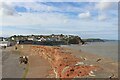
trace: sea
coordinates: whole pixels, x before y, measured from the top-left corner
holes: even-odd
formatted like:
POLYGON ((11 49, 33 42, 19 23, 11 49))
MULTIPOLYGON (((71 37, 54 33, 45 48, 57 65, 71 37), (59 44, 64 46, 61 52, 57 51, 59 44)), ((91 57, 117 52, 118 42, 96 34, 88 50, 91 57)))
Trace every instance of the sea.
POLYGON ((85 45, 73 45, 65 46, 72 49, 81 50, 88 53, 93 54, 94 54, 105 57, 112 59, 114 61, 118 61, 118 41, 108 41, 104 42, 90 42, 85 45))

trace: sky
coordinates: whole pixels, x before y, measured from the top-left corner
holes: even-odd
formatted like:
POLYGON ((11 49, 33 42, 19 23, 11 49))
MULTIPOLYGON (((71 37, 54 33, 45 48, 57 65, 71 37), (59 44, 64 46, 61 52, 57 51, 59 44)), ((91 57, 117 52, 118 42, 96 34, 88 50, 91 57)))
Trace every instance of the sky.
POLYGON ((68 35, 72 34, 73 35, 77 35, 81 37, 82 38, 93 38, 112 39, 118 39, 118 3, 116 2, 72 2, 40 2, 37 0, 35 0, 31 2, 4 2, 0 2, 0 28, 1 26, 0 36, 4 36, 21 35, 40 34, 64 34, 68 35))

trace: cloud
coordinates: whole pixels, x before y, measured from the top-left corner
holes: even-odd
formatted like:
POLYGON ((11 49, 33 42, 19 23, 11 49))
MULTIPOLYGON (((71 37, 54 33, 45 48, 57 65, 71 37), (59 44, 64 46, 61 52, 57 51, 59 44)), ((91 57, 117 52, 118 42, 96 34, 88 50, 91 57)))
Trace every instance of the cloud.
POLYGON ((113 3, 111 2, 101 2, 103 1, 99 2, 96 4, 96 8, 102 11, 107 9, 111 8, 113 3))
POLYGON ((113 2, 105 2, 101 1, 97 3, 96 2, 95 9, 98 10, 98 20, 102 21, 109 20, 109 18, 112 18, 114 14, 115 16, 117 14, 116 11, 118 10, 117 7, 117 3, 113 2))
POLYGON ((2 2, 0 4, 0 16, 4 16, 2 15, 7 16, 5 15, 9 16, 7 15, 12 16, 17 14, 17 13, 14 8, 10 3, 6 3, 2 2))
POLYGON ((56 13, 18 13, 22 16, 16 16, 18 17, 14 16, 4 16, 2 22, 0 22, 0 25, 5 26, 12 26, 27 25, 37 25, 44 26, 59 25, 64 24, 66 22, 67 18, 66 16, 56 13))
MULTIPOLYGON (((0 0, 0 1, 5 2, 32 2, 36 1, 43 2, 100 2, 100 0, 0 0)), ((102 2, 118 2, 120 0, 102 0, 102 2)))
POLYGON ((105 15, 98 15, 98 20, 103 21, 105 21, 107 18, 107 16, 105 15))
MULTIPOLYGON (((2 26, 4 35, 21 34, 39 34, 46 33, 44 34, 51 33, 59 33, 76 34, 81 35, 82 33, 87 34, 91 33, 89 31, 93 31, 94 32, 98 31, 99 33, 103 30, 109 30, 110 31, 105 33, 106 34, 111 34, 108 32, 113 32, 114 33, 116 32, 111 30, 116 29, 117 29, 117 26, 112 24, 117 22, 116 16, 111 16, 111 11, 112 13, 112 14, 116 15, 116 13, 110 9, 112 8, 107 4, 101 5, 103 4, 95 3, 71 3, 51 3, 51 5, 46 5, 46 4, 34 1, 35 2, 22 2, 6 3, 2 4, 2 7, 0 7, 1 14, 4 14, 2 21, 0 21, 0 26, 2 26), (20 12, 20 10, 17 11, 15 7, 22 7, 26 9, 26 11, 24 12, 20 12), (112 22, 108 22, 108 18, 111 17, 110 20, 112 22), (58 8, 57 4, 61 5, 58 8), (96 8, 97 4, 99 6, 96 8), (89 21, 84 21, 87 20, 89 21), (86 32, 81 32, 84 31, 86 32), (86 31, 87 29, 88 31, 86 31), (100 7, 101 6, 103 7, 100 7), (17 15, 19 16, 16 16, 17 15)), ((96 34, 92 34, 89 36, 93 36, 96 34)), ((97 34, 96 36, 98 36, 97 34)))
POLYGON ((32 11, 33 12, 48 12, 56 10, 58 10, 54 7, 45 5, 41 3, 35 2, 27 2, 29 3, 25 2, 22 4, 18 6, 21 6, 25 8, 30 12, 32 11))
POLYGON ((77 16, 80 18, 85 19, 90 19, 91 15, 90 12, 84 12, 86 13, 81 13, 77 16))
POLYGON ((34 12, 50 12, 58 10, 57 9, 57 8, 50 6, 45 5, 41 3, 35 2, 37 1, 31 2, 11 2, 7 1, 9 2, 1 2, 0 5, 0 15, 3 16, 4 15, 5 16, 9 16, 18 15, 18 12, 16 11, 16 7, 21 7, 25 9, 26 9, 26 11, 31 13, 34 12))

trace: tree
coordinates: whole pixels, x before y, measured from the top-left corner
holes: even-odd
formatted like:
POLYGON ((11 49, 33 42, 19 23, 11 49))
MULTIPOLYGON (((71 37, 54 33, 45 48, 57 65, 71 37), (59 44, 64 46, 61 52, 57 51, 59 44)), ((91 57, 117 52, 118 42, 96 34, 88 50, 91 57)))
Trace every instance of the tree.
POLYGON ((59 35, 62 37, 65 35, 61 34, 59 35))

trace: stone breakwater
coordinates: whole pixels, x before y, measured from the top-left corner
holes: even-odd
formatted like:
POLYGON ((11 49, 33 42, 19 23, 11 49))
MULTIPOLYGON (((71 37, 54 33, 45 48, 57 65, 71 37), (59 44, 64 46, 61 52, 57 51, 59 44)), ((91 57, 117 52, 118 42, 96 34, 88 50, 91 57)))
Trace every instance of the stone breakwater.
POLYGON ((43 46, 30 46, 29 51, 31 56, 33 55, 37 55, 43 57, 45 59, 47 59, 50 64, 51 68, 51 70, 49 72, 50 76, 51 75, 53 74, 55 78, 77 78, 89 76, 95 76, 93 72, 98 70, 100 68, 97 66, 89 65, 85 65, 82 61, 82 59, 78 58, 70 53, 68 52, 66 52, 62 49, 64 48, 59 47, 43 46))

